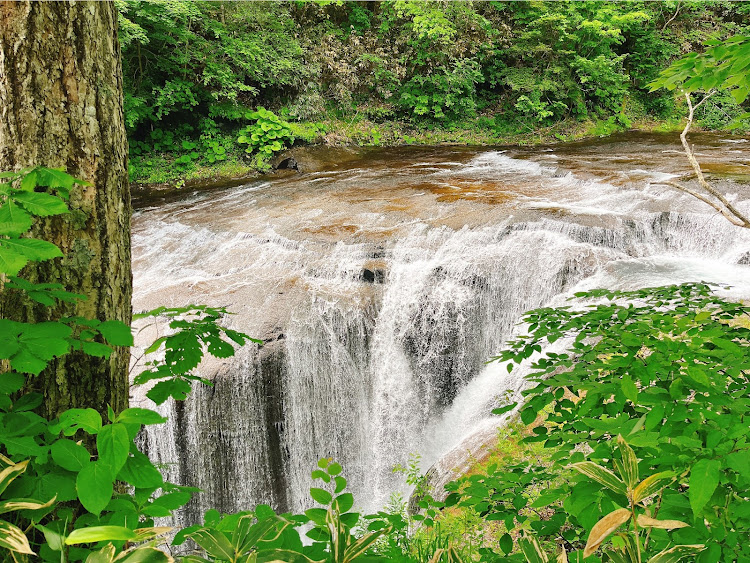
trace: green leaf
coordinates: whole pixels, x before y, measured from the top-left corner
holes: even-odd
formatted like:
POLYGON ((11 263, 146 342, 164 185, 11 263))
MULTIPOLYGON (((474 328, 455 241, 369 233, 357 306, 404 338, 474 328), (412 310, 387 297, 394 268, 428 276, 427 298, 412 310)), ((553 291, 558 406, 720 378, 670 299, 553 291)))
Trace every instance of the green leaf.
POLYGON ((10 238, 8 239, 0 239, 0 251, 11 252, 22 256, 31 261, 43 261, 64 256, 57 246, 49 242, 42 240, 30 238, 10 238))
POLYGON ((218 559, 233 561, 235 560, 235 550, 227 537, 221 532, 212 528, 201 528, 188 536, 210 555, 218 559))
POLYGON ((90 356, 97 357, 109 358, 111 355, 113 350, 105 344, 100 343, 91 341, 93 342, 81 342, 81 348, 84 353, 90 356))
POLYGON ((26 257, 12 250, 0 246, 0 273, 12 276, 17 274, 29 261, 26 257))
MULTIPOLYGON (((140 547, 130 550, 119 556, 116 561, 118 563, 174 563, 174 558, 160 550, 153 547, 146 546, 144 547, 140 547)), ((181 561, 185 561, 185 559, 181 557, 181 561)))
POLYGON ((102 335, 109 344, 115 346, 133 346, 133 337, 129 326, 120 321, 111 320, 100 323, 97 328, 102 335))
POLYGON ((133 455, 127 459, 123 467, 118 474, 118 478, 138 488, 150 489, 160 487, 163 482, 163 477, 147 456, 140 452, 133 452, 133 455))
POLYGON ((128 457, 130 449, 130 439, 126 427, 120 423, 114 423, 103 427, 98 432, 96 441, 99 458, 99 463, 104 463, 110 467, 112 475, 116 475, 124 465, 128 457))
POLYGON ((348 512, 352 507, 354 503, 354 499, 352 493, 344 493, 344 494, 337 496, 333 504, 334 508, 336 508, 342 513, 348 512))
POLYGON ((41 525, 34 526, 39 530, 43 532, 47 545, 54 551, 62 551, 64 547, 64 535, 51 529, 41 525))
POLYGON ((119 526, 94 526, 92 527, 80 528, 72 531, 65 540, 65 545, 73 545, 85 543, 93 543, 101 541, 123 541, 132 540, 137 537, 134 531, 128 528, 119 526))
POLYGON ((95 434, 101 429, 102 425, 101 415, 94 409, 88 408, 86 409, 70 409, 60 414, 58 424, 52 425, 51 430, 55 433, 62 431, 65 436, 70 436, 80 429, 91 434, 95 434))
POLYGON ((116 421, 124 423, 148 425, 159 424, 166 422, 167 418, 162 416, 157 412, 150 409, 140 408, 129 408, 124 410, 117 416, 116 421))
POLYGON ((67 204, 59 198, 50 194, 34 192, 20 192, 13 195, 13 200, 18 203, 27 211, 33 215, 43 217, 68 213, 69 211, 67 204))
POLYGON ((329 505, 332 501, 333 497, 329 492, 323 489, 313 487, 310 490, 310 495, 314 500, 320 504, 325 505, 329 505))
POLYGON ((499 546, 506 555, 508 555, 512 552, 514 543, 512 538, 507 532, 500 537, 499 542, 499 546))
POLYGON ((179 378, 159 382, 147 392, 147 397, 152 400, 158 405, 163 403, 171 397, 177 400, 185 400, 192 389, 189 381, 179 378))
POLYGON ((719 483, 719 476, 721 467, 721 463, 717 460, 702 459, 691 467, 688 494, 691 507, 694 515, 698 517, 707 503, 710 499, 719 483))
POLYGON ((8 201, 4 205, 0 206, 0 235, 16 237, 26 232, 31 228, 32 222, 32 216, 12 201, 8 201))
POLYGON ((76 480, 76 488, 80 502, 89 512, 98 515, 107 505, 112 498, 114 477, 113 478, 111 466, 97 462, 92 462, 80 471, 76 480))
POLYGON ((60 439, 53 443, 50 449, 53 460, 61 467, 69 471, 78 472, 90 463, 90 453, 82 446, 69 439, 60 439))

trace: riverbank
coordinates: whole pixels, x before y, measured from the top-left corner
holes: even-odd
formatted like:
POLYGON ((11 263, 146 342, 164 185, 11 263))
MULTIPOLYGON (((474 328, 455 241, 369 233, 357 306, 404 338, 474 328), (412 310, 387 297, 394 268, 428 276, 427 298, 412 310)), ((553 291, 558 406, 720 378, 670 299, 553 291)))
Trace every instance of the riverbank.
MULTIPOLYGON (((681 130, 685 123, 678 120, 629 119, 621 116, 613 116, 606 120, 562 121, 550 126, 533 129, 522 124, 497 123, 492 118, 484 116, 445 127, 436 124, 418 125, 401 121, 376 122, 356 117, 350 120, 330 117, 322 121, 291 124, 295 139, 294 147, 316 145, 335 147, 382 147, 412 145, 530 146, 604 137, 630 129, 645 132, 667 132, 681 130)), ((225 185, 259 178, 273 169, 273 164, 282 159, 258 160, 245 153, 239 146, 226 143, 227 149, 224 160, 212 162, 196 159, 185 162, 180 153, 164 152, 130 156, 130 177, 134 193, 163 192, 192 188, 198 185, 225 185)))

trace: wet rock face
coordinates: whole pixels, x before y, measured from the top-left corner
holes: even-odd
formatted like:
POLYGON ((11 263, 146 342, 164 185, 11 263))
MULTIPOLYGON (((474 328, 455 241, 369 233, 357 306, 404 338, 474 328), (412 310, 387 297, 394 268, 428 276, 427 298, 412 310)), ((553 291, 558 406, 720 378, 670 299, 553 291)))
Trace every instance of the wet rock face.
POLYGON ((299 171, 299 165, 294 157, 289 157, 280 161, 275 167, 275 169, 280 170, 286 169, 299 171))
POLYGON ((746 252, 741 256, 737 262, 738 264, 743 265, 750 265, 750 251, 746 252))
POLYGON ((361 273, 360 278, 363 281, 367 283, 374 283, 381 284, 385 282, 385 271, 381 269, 376 269, 372 270, 367 268, 364 268, 361 273))

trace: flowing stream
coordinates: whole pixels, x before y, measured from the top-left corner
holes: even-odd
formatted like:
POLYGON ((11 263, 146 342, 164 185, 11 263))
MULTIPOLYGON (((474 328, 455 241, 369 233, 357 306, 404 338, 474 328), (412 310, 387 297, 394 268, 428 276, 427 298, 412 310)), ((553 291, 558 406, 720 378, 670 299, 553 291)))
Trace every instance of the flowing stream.
MULTIPOLYGON (((383 507, 392 491, 404 490, 403 478, 391 469, 418 452, 425 470, 436 463, 447 479, 464 452, 492 439, 499 421, 488 413, 502 397, 516 395, 524 384, 520 374, 486 362, 514 332, 524 310, 562 302, 573 292, 598 287, 626 289, 688 281, 710 281, 734 286, 725 292, 736 298, 750 298, 750 232, 733 226, 699 201, 656 182, 690 173, 677 136, 628 133, 607 139, 534 148, 403 147, 390 149, 309 149, 298 156, 304 173, 285 172, 239 187, 191 192, 177 201, 142 206, 133 219, 135 309, 203 303, 233 310, 225 325, 265 340, 264 347, 245 346, 231 359, 205 361, 200 370, 215 386, 197 386, 186 402, 162 406, 170 422, 150 429, 143 441, 153 459, 166 465, 169 480, 204 490, 179 516, 183 524, 197 521, 208 507, 234 512, 265 502, 282 511, 308 508, 309 475, 319 457, 332 457, 341 463, 359 506, 365 510, 383 507)), ((696 150, 710 181, 750 214, 750 141, 696 135, 696 150)), ((143 389, 133 389, 133 402, 147 404, 143 389)), ((153 328, 139 335, 141 346, 154 336, 153 328)))

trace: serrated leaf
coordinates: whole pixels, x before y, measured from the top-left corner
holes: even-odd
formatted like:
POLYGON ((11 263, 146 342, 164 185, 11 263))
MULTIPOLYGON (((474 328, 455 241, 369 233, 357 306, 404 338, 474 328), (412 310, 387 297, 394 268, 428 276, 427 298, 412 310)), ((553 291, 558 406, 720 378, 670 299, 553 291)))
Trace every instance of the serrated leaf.
POLYGON ((10 251, 22 256, 31 261, 43 261, 64 256, 59 248, 54 244, 43 240, 31 238, 10 238, 6 239, 0 239, 0 250, 10 251))
POLYGON ((11 236, 16 237, 26 232, 31 228, 32 222, 32 216, 12 201, 8 201, 4 205, 0 206, 0 235, 11 236))
POLYGON ((18 192, 12 196, 12 199, 19 204, 27 211, 35 216, 44 217, 68 213, 69 211, 67 204, 59 198, 50 194, 33 192, 18 192))

